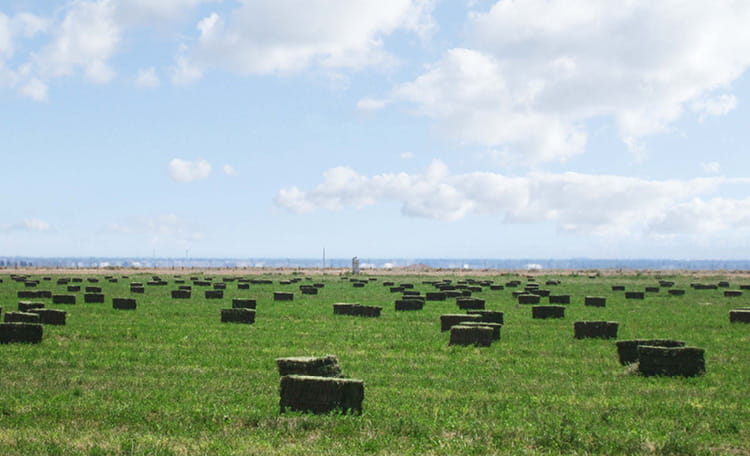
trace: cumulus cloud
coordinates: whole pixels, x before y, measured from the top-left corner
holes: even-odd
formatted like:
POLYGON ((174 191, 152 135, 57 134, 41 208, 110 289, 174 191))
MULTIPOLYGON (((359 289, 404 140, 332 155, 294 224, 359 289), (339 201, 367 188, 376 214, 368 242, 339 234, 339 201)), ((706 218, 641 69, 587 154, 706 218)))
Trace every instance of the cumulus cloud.
POLYGON ((170 161, 168 165, 168 172, 171 178, 176 182, 187 183, 207 178, 210 174, 212 169, 210 163, 202 159, 194 161, 188 161, 176 158, 170 161))
POLYGON ((228 175, 229 176, 235 176, 239 175, 238 171, 232 166, 228 164, 224 164, 222 169, 223 169, 224 174, 228 175))
POLYGON ((135 80, 136 86, 143 88, 157 88, 160 84, 160 80, 156 73, 155 68, 151 67, 150 68, 139 70, 135 80))
POLYGON ((209 68, 225 68, 243 75, 291 73, 312 67, 327 69, 359 68, 386 64, 393 58, 384 50, 383 38, 397 30, 406 30, 425 36, 433 26, 430 14, 434 3, 430 0, 393 0, 386 2, 378 0, 309 0, 302 5, 295 0, 257 0, 243 3, 228 14, 211 13, 197 24, 199 35, 197 41, 186 53, 178 54, 178 59, 188 59, 177 63, 176 68, 193 68, 195 76, 209 68))
POLYGON ((362 208, 383 201, 397 201, 404 215, 447 221, 455 221, 466 217, 487 215, 502 216, 506 223, 532 223, 553 222, 560 231, 623 236, 674 231, 681 233, 727 229, 739 225, 750 216, 750 204, 744 201, 710 199, 710 195, 724 184, 750 184, 750 179, 702 178, 683 180, 653 180, 612 175, 594 175, 568 172, 559 174, 535 173, 524 176, 508 176, 496 173, 480 172, 451 175, 443 162, 435 161, 421 174, 398 173, 364 176, 347 167, 332 168, 324 173, 322 183, 307 192, 295 187, 280 189, 275 198, 276 204, 293 212, 304 213, 320 210, 342 210, 348 208, 362 208), (728 213, 733 213, 731 224, 725 220, 728 213))
POLYGON ((750 66, 750 5, 744 2, 699 0, 694 2, 633 0, 613 8, 611 4, 598 0, 529 0, 496 2, 488 11, 472 14, 469 26, 469 47, 452 49, 415 80, 396 86, 388 98, 413 105, 417 114, 433 118, 451 135, 464 142, 493 147, 505 147, 531 161, 565 160, 584 151, 587 140, 586 122, 598 118, 612 119, 625 143, 637 150, 643 137, 664 131, 689 108, 703 116, 726 114, 736 105, 736 99, 724 90, 750 66))
POLYGON ((52 230, 51 225, 47 222, 43 220, 35 218, 27 219, 22 221, 7 225, 0 225, 0 231, 10 232, 13 231, 36 232, 47 232, 52 230))

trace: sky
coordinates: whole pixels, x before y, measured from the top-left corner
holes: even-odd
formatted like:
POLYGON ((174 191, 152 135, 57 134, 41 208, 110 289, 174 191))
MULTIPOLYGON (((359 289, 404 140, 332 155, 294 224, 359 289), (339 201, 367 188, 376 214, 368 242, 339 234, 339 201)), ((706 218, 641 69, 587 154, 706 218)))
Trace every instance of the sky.
POLYGON ((348 258, 608 258, 746 259, 750 250, 750 1, 738 0, 340 0, 2 0, 0 16, 0 255, 12 256, 306 258, 348 258))

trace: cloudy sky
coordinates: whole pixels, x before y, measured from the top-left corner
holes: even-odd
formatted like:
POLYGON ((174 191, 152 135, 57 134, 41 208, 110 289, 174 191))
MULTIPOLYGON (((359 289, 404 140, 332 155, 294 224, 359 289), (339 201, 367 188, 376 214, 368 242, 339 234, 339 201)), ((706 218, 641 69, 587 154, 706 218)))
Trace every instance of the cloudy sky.
POLYGON ((743 259, 750 253, 750 1, 739 0, 303 0, 3 0, 0 15, 0 255, 63 256, 281 257, 319 258, 324 247, 329 257, 617 258, 743 259))

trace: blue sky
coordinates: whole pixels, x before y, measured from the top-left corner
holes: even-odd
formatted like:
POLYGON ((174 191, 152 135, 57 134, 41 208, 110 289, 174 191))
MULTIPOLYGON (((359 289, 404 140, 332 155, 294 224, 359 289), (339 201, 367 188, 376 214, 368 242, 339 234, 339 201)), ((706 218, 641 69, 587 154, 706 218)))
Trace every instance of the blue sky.
POLYGON ((59 256, 115 256, 268 257, 329 257, 619 258, 744 259, 750 246, 749 124, 750 4, 745 1, 626 1, 613 8, 612 2, 589 0, 306 0, 89 0, 63 1, 5 0, 0 13, 0 255, 59 256))

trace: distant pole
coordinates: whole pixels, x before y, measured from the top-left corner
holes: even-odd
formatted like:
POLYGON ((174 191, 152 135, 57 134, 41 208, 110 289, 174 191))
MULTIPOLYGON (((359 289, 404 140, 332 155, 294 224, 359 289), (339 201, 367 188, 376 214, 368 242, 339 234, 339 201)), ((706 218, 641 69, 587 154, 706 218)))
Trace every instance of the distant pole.
POLYGON ((325 267, 326 261, 325 248, 323 248, 323 269, 325 269, 326 265, 325 267))

